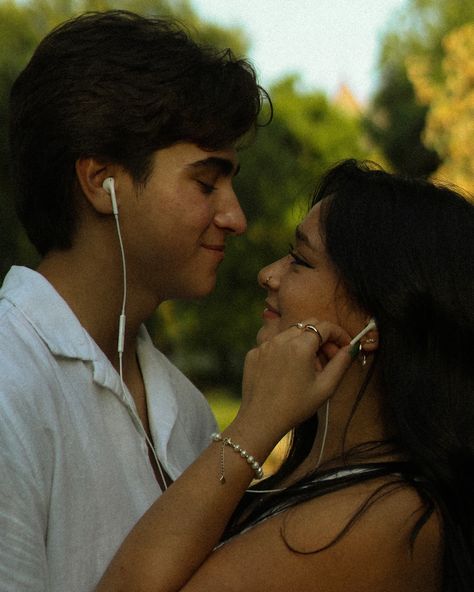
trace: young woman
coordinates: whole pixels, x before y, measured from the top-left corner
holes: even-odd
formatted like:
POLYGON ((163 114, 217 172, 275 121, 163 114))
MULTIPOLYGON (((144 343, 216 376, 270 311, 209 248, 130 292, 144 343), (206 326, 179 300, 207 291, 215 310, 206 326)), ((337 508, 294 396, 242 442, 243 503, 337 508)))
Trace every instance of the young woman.
POLYGON ((315 195, 312 209, 296 231, 296 242, 289 255, 260 271, 259 282, 268 292, 257 348, 248 353, 244 372, 242 405, 236 420, 212 442, 200 459, 153 505, 124 542, 96 591, 222 591, 407 592, 472 592, 474 584, 473 535, 474 377, 472 355, 474 336, 474 206, 450 189, 391 175, 371 165, 347 161, 329 171, 315 195), (280 437, 294 426, 293 443, 287 459, 277 474, 248 488, 253 476, 260 477, 260 464, 280 437))

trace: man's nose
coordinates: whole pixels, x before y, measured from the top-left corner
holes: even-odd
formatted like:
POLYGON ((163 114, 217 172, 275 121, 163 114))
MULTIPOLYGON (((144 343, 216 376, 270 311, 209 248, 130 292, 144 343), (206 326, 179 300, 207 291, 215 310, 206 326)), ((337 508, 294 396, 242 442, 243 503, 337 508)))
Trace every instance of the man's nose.
POLYGON ((246 217, 241 207, 238 199, 234 191, 230 190, 222 202, 216 212, 215 218, 215 222, 218 227, 225 230, 230 234, 239 235, 244 233, 247 227, 247 222, 246 217))

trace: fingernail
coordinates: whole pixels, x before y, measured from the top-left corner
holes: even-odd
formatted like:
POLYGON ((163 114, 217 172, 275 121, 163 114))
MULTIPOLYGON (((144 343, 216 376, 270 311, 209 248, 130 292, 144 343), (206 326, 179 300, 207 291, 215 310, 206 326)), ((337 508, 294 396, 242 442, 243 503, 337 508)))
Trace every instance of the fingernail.
POLYGON ((352 359, 355 359, 357 356, 360 350, 360 346, 359 342, 355 342, 351 347, 350 346, 349 353, 352 359))

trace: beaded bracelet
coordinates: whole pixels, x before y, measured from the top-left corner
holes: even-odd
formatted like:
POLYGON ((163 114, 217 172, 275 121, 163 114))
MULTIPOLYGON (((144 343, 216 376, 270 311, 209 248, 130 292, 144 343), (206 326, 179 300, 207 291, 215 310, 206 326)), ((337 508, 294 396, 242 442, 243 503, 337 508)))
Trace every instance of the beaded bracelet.
POLYGON ((243 449, 238 444, 233 442, 230 437, 223 437, 222 434, 214 433, 210 436, 214 442, 222 442, 221 457, 221 474, 219 480, 223 485, 226 481, 225 477, 224 456, 224 452, 225 446, 229 446, 245 460, 254 471, 256 476, 255 478, 259 480, 264 477, 263 469, 256 459, 243 449))

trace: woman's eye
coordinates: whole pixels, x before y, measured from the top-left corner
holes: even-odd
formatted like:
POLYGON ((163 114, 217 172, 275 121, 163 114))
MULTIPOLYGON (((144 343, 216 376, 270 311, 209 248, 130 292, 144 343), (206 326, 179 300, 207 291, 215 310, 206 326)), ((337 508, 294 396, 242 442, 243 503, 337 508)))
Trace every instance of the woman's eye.
POLYGON ((293 260, 291 263, 295 265, 300 265, 311 269, 314 267, 310 265, 310 264, 300 257, 294 248, 292 244, 290 244, 289 247, 289 254, 292 258, 293 260))
POLYGON ((206 194, 210 194, 216 190, 216 187, 213 185, 200 180, 197 180, 197 182, 201 188, 202 192, 206 194))

